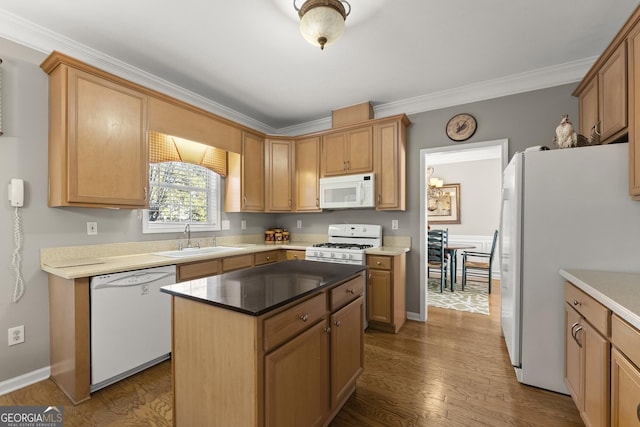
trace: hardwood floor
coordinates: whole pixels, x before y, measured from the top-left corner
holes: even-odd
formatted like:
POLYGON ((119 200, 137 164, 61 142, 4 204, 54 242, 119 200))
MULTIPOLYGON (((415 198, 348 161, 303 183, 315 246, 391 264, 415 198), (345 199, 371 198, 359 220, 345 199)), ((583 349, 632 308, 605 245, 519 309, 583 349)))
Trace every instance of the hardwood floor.
MULTIPOLYGON (((358 383, 356 392, 332 422, 331 427, 359 426, 583 426, 578 412, 570 397, 522 385, 516 381, 500 331, 499 296, 494 292, 490 298, 491 316, 429 307, 429 323, 408 321, 397 335, 373 331, 366 332, 365 370, 358 383)), ((94 393, 89 401, 74 406, 50 379, 0 397, 0 405, 64 405, 65 426, 170 426, 172 417, 171 402, 170 362, 166 361, 133 377, 94 393)))

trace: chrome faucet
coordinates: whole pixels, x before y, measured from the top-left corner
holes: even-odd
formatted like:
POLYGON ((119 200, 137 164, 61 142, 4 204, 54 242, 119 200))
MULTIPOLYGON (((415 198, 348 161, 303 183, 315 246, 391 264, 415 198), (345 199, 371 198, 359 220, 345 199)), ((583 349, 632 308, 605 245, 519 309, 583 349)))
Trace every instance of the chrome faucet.
POLYGON ((191 248, 191 239, 190 224, 186 224, 185 227, 184 234, 186 235, 187 241, 187 248, 191 248))

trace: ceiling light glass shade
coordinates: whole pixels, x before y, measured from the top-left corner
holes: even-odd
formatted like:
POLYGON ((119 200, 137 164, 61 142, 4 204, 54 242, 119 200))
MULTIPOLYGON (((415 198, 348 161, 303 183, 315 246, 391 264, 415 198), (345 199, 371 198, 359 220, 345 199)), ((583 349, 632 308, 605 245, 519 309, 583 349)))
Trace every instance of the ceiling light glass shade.
POLYGON ((348 15, 341 1, 335 0, 307 0, 299 10, 300 22, 300 31, 304 38, 310 43, 324 50, 324 46, 331 45, 338 41, 344 33, 346 16, 348 15))

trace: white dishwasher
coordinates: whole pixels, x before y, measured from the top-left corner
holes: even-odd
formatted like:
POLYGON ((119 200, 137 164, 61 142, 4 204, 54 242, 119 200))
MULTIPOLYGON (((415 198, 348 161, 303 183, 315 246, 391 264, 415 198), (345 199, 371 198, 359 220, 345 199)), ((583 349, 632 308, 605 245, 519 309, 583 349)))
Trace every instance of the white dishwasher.
POLYGON ((173 265, 140 270, 95 276, 90 279, 91 323, 91 392, 95 391, 143 370, 170 357, 171 347, 171 296, 160 292, 160 287, 176 283, 176 269, 173 265))

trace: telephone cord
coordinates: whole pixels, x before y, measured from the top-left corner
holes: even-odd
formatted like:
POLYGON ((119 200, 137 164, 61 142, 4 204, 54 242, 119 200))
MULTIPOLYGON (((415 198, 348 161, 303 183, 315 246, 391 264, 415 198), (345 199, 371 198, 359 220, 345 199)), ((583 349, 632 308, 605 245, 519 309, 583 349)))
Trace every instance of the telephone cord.
POLYGON ((22 259, 20 253, 22 245, 22 222, 19 211, 20 208, 16 207, 14 217, 14 240, 15 248, 12 255, 12 265, 15 271, 16 276, 16 280, 14 289, 13 302, 16 303, 21 299, 25 292, 25 288, 21 271, 21 263, 22 259))

